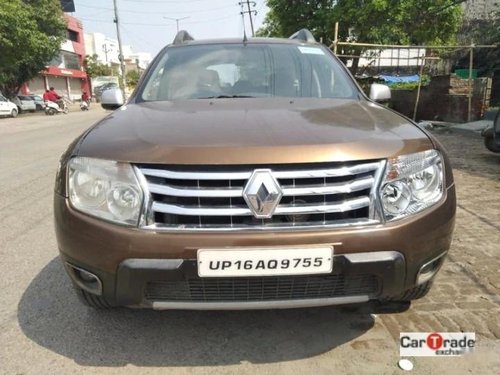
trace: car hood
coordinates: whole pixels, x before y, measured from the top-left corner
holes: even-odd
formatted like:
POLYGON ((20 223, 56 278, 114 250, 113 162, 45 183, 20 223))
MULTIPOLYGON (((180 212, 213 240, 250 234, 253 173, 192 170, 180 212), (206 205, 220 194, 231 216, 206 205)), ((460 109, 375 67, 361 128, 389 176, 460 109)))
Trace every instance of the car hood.
POLYGON ((432 147, 432 143, 423 131, 403 117, 377 104, 362 100, 340 99, 326 99, 241 98, 237 99, 191 100, 175 102, 154 102, 125 105, 95 125, 80 142, 77 154, 84 156, 121 161, 141 163, 183 164, 253 164, 298 163, 377 159, 421 151, 432 147))

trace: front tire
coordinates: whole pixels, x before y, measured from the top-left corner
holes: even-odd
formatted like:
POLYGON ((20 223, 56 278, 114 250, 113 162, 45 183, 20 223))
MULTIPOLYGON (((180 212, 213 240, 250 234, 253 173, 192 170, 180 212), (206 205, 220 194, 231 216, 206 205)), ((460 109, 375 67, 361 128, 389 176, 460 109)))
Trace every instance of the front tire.
POLYGON ((490 136, 488 133, 488 135, 484 137, 484 143, 487 149, 492 152, 496 153, 500 153, 500 145, 496 144, 495 140, 492 133, 490 136))
POLYGON ((18 110, 14 109, 12 109, 10 116, 13 118, 17 117, 18 113, 18 110))
POLYGON ((99 310, 111 309, 112 307, 102 296, 98 296, 90 293, 80 288, 75 287, 75 291, 80 302, 86 306, 99 310))

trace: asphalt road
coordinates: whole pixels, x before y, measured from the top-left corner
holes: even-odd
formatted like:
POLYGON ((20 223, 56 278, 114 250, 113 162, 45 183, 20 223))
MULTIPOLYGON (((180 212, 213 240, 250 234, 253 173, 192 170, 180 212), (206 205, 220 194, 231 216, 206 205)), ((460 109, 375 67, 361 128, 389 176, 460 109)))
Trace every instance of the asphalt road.
POLYGON ((231 312, 163 312, 121 309, 104 312, 97 312, 80 305, 73 292, 59 260, 53 227, 52 206, 52 189, 59 156, 71 141, 106 113, 95 106, 89 111, 54 116, 34 115, 0 121, 0 374, 110 374, 114 373, 229 374, 334 374, 398 374, 404 372, 397 367, 399 356, 399 331, 475 331, 479 342, 475 353, 459 358, 413 358, 414 373, 500 374, 500 321, 499 276, 500 156, 485 151, 478 136, 443 134, 438 135, 449 148, 456 171, 459 206, 455 239, 450 255, 429 296, 413 305, 406 313, 373 315, 363 309, 351 310, 333 308, 275 311, 231 312))

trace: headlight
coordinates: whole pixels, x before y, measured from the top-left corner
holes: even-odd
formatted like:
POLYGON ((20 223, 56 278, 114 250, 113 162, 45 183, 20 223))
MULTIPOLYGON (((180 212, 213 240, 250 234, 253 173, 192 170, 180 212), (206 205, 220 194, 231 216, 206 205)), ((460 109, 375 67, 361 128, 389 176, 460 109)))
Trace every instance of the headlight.
POLYGON ((138 181, 130 164, 83 157, 74 157, 68 164, 68 193, 71 204, 76 209, 96 217, 123 224, 137 225, 140 216, 143 199, 143 193, 138 181))
POLYGON ((443 197, 443 161, 439 152, 435 150, 430 150, 413 154, 400 156, 388 160, 385 178, 380 190, 380 195, 385 216, 387 220, 396 220, 421 211, 437 203, 443 197))

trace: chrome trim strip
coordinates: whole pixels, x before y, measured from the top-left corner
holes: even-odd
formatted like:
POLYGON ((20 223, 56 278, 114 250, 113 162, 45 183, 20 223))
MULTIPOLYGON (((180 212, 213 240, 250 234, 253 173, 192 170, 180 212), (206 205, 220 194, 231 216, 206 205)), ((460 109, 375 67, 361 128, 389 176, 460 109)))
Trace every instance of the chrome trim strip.
MULTIPOLYGON (((192 207, 182 206, 157 202, 153 202, 152 210, 157 212, 180 215, 193 216, 253 216, 252 212, 249 208, 239 207, 232 207, 226 206, 217 208, 207 207, 192 207)), ((273 215, 307 214, 328 213, 343 212, 357 209, 369 206, 370 202, 370 198, 366 197, 362 197, 344 201, 338 204, 314 205, 295 205, 278 206, 273 215)))
POLYGON ((151 183, 150 182, 149 187, 150 192, 153 193, 171 196, 182 197, 220 197, 224 198, 237 197, 242 197, 243 192, 243 188, 229 188, 231 187, 223 188, 180 188, 174 187, 167 185, 162 185, 151 183))
POLYGON ((254 216, 249 208, 225 207, 216 208, 204 207, 191 207, 168 204, 163 203, 159 202, 153 202, 153 211, 163 213, 179 215, 194 216, 254 216))
POLYGON ((416 285, 420 285, 433 278, 440 269, 442 267, 443 261, 441 261, 440 265, 435 269, 431 272, 424 274, 421 273, 423 269, 434 262, 439 260, 447 255, 448 251, 446 251, 441 254, 435 257, 421 266, 418 272, 416 279, 416 285))
POLYGON ((353 199, 349 200, 346 200, 341 203, 337 204, 316 205, 284 206, 278 206, 275 211, 273 215, 286 214, 286 215, 293 214, 307 214, 328 213, 343 212, 358 209, 369 206, 371 200, 367 197, 361 197, 353 199))
POLYGON ((371 190, 370 195, 370 201, 369 218, 381 222, 385 223, 385 217, 380 197, 379 191, 382 183, 385 176, 387 161, 383 160, 379 162, 379 166, 374 176, 374 183, 371 190))
POLYGON ((152 308, 156 310, 166 310, 170 309, 175 310, 247 310, 270 309, 281 309, 296 308, 313 307, 348 304, 361 303, 369 301, 369 296, 364 295, 358 296, 351 296, 317 299, 290 300, 276 301, 260 301, 224 302, 175 302, 153 301, 152 308))
POLYGON ((359 174, 369 172, 375 170, 380 166, 380 162, 372 162, 370 163, 360 164, 348 167, 335 168, 329 169, 319 169, 287 171, 273 171, 273 176, 278 179, 287 179, 310 178, 319 178, 338 177, 359 174))
POLYGON ((141 209, 141 213, 140 217, 138 221, 139 223, 139 227, 143 227, 150 224, 154 223, 154 218, 152 209, 152 203, 153 203, 151 195, 149 191, 149 186, 147 181, 145 177, 141 171, 137 166, 132 166, 136 177, 142 190, 144 198, 143 204, 141 209))
MULTIPOLYGON (((316 178, 323 178, 345 176, 369 172, 378 169, 380 162, 372 162, 370 163, 358 164, 353 166, 347 167, 324 169, 318 169, 302 170, 278 171, 273 171, 273 176, 278 179, 316 178)), ((254 171, 236 172, 179 172, 160 169, 144 168, 140 168, 143 174, 149 176, 171 179, 202 180, 242 180, 249 179, 254 171)))
POLYGON ((64 266, 67 272, 71 278, 79 287, 92 294, 100 296, 102 293, 103 288, 102 286, 102 282, 98 276, 91 272, 82 268, 76 266, 68 262, 64 262, 64 266), (90 288, 84 283, 79 279, 75 272, 75 270, 80 272, 84 272, 92 276, 96 280, 97 284, 97 288, 95 289, 90 288))
POLYGON ((266 232, 278 231, 282 232, 293 231, 308 231, 329 230, 348 227, 354 228, 364 227, 370 225, 380 224, 380 221, 365 219, 354 219, 352 220, 340 220, 332 223, 328 222, 321 224, 313 223, 315 224, 286 225, 278 224, 256 225, 247 226, 243 225, 237 226, 218 225, 198 227, 197 226, 181 225, 175 225, 171 226, 158 224, 153 224, 140 228, 147 230, 169 233, 169 232, 176 233, 181 232, 185 233, 194 232, 243 232, 241 231, 250 232, 266 232))
POLYGON ((396 251, 377 251, 375 252, 369 252, 346 254, 337 254, 346 257, 349 262, 354 264, 367 263, 379 262, 394 261, 404 256, 396 251))
POLYGON ((347 183, 335 183, 324 185, 309 185, 297 187, 282 187, 283 195, 286 196, 298 196, 319 195, 323 195, 347 193, 363 190, 371 188, 375 180, 371 175, 367 177, 359 178, 347 183))
POLYGON ((144 168, 140 168, 143 174, 149 176, 171 179, 202 180, 244 180, 249 179, 252 174, 252 171, 244 172, 181 172, 158 169, 144 168))

